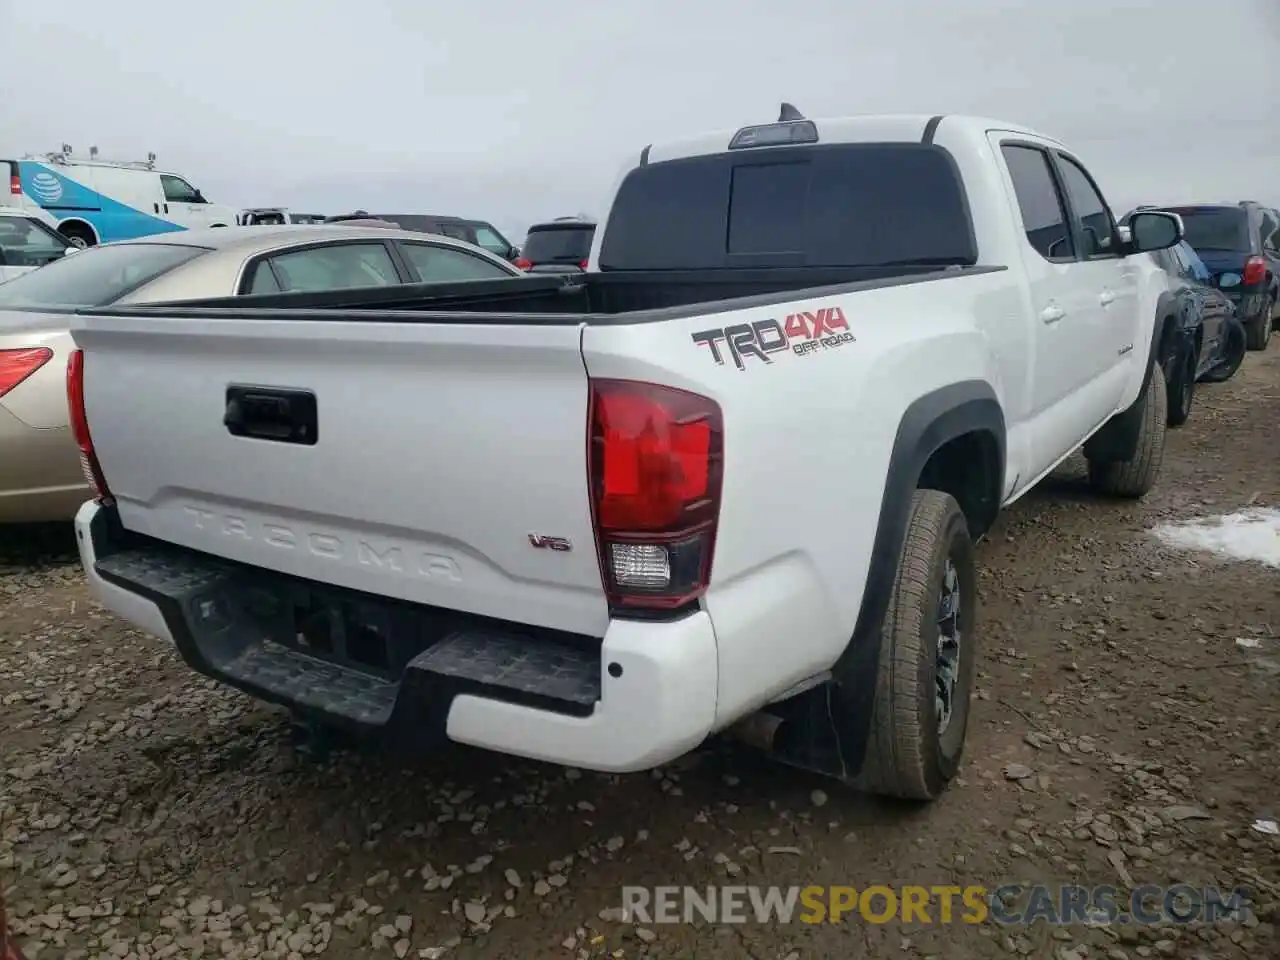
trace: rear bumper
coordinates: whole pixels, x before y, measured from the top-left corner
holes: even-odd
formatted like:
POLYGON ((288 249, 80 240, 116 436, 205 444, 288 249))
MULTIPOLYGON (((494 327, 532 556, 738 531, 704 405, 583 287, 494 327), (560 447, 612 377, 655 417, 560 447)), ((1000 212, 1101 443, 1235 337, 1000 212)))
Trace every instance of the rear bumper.
POLYGON ((93 593, 109 609, 140 628, 172 643, 191 668, 262 699, 347 727, 422 744, 435 736, 512 755, 611 772, 645 770, 680 756, 706 739, 715 721, 717 678, 716 644, 710 620, 703 610, 667 624, 612 620, 603 640, 529 633, 517 626, 408 605, 280 576, 151 541, 139 541, 120 530, 113 510, 86 502, 74 520, 80 555, 93 593), (322 609, 326 624, 336 616, 343 655, 302 652, 297 646, 297 611, 304 602, 311 615, 322 609), (355 643, 349 614, 387 650, 399 649, 388 665, 363 667, 344 654, 355 643))

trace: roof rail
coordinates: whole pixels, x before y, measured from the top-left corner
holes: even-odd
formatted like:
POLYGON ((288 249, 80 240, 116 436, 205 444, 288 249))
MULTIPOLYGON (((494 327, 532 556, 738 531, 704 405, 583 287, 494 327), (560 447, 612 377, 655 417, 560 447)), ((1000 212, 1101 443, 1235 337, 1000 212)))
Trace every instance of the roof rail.
POLYGON ((63 143, 58 151, 49 152, 38 156, 29 154, 23 159, 42 160, 56 164, 89 164, 107 167, 154 170, 157 156, 154 152, 149 152, 146 159, 141 161, 115 160, 101 158, 97 147, 91 145, 88 156, 76 156, 70 144, 63 143))

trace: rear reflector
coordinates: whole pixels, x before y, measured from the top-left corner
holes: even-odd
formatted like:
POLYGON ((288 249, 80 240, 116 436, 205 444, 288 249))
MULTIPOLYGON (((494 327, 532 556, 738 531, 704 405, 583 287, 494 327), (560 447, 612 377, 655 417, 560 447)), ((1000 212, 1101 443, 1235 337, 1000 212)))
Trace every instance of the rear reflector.
POLYGON ((53 351, 45 347, 27 348, 0 350, 0 397, 4 396, 32 375, 49 361, 53 356, 53 351))
POLYGON ((710 399, 674 388, 634 381, 591 380, 588 468, 597 546, 605 589, 614 608, 669 609, 691 602, 705 591, 709 578, 720 504, 723 458, 723 425, 720 407, 710 399))
POLYGON ((95 499, 102 503, 110 503, 112 498, 94 449, 86 414, 84 395, 84 357, 82 349, 75 349, 69 356, 66 381, 69 416, 72 432, 80 452, 82 470, 95 499))
POLYGON ((1254 285, 1263 283, 1266 277, 1267 265, 1266 260, 1258 255, 1250 258, 1245 262, 1242 274, 1242 281, 1244 285, 1254 285))

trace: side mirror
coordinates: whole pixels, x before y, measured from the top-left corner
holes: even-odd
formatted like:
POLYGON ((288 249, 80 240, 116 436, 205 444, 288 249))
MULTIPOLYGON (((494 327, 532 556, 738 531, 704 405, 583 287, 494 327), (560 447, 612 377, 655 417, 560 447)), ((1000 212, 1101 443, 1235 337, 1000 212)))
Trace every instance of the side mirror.
POLYGON ((1130 220, 1129 227, 1130 236, 1129 253, 1151 252, 1170 248, 1182 240, 1184 233, 1181 217, 1176 214, 1156 211, 1142 211, 1134 214, 1130 220))
POLYGON ((202 192, 198 188, 194 192, 195 202, 200 203, 207 203, 206 199, 203 196, 202 192))

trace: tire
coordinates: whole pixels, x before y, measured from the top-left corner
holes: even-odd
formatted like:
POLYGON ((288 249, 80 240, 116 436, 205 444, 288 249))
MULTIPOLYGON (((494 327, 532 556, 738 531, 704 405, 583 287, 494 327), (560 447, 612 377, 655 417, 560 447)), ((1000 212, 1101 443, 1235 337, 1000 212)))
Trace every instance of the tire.
POLYGON ((1193 403, 1196 379, 1195 375, 1197 362, 1194 352, 1189 351, 1182 362, 1176 378, 1167 384, 1167 426, 1178 427, 1186 423, 1190 416, 1193 403))
POLYGON ((97 245, 97 239, 91 230, 80 224, 73 223, 59 226, 58 231, 74 246, 83 249, 97 245))
POLYGON ((854 783, 857 788, 890 797, 922 801, 937 799, 957 772, 964 747, 976 661, 976 639, 973 632, 976 588, 973 544, 965 517, 954 497, 938 490, 922 489, 914 493, 901 554, 882 631, 873 708, 864 762, 854 783), (939 706, 940 646, 953 666, 950 718, 943 726, 939 706), (952 608, 949 618, 957 643, 944 642, 940 612, 946 586, 952 587, 959 609, 952 608))
POLYGON ((1159 364, 1154 364, 1142 400, 1141 420, 1136 451, 1130 460, 1102 462, 1090 459, 1088 463, 1089 484, 1096 492, 1106 496, 1130 499, 1140 498, 1150 491, 1157 481, 1163 460, 1168 419, 1168 397, 1164 374, 1159 364))
POLYGON ((1247 338, 1246 339, 1247 349, 1253 351, 1261 351, 1266 349, 1271 335, 1275 302, 1273 296, 1269 295, 1259 316, 1246 325, 1247 338))
POLYGON ((1232 324, 1227 334, 1227 341, 1223 350, 1223 359, 1214 367, 1205 373, 1201 380, 1210 383, 1221 383, 1230 380, 1241 366, 1247 350, 1246 341, 1246 335, 1242 327, 1232 324))

